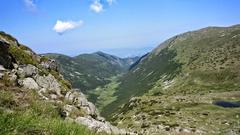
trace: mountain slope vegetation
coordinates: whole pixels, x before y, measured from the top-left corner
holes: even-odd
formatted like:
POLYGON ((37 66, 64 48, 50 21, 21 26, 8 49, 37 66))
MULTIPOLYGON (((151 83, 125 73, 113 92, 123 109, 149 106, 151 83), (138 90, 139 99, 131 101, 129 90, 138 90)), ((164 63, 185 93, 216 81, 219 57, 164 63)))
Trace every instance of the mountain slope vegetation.
POLYGON ((181 133, 185 134, 189 132, 199 134, 221 134, 234 133, 239 134, 239 129, 240 125, 239 120, 239 108, 225 108, 214 105, 214 102, 222 101, 236 102, 240 101, 240 82, 240 73, 238 69, 240 65, 240 25, 236 25, 231 27, 210 27, 178 35, 164 42, 155 49, 140 60, 137 65, 133 66, 129 72, 120 79, 120 83, 116 89, 116 93, 112 94, 116 97, 116 100, 104 107, 102 113, 106 117, 112 115, 112 121, 119 126, 131 128, 137 132, 144 134, 170 134, 181 133))
POLYGON ((121 58, 101 52, 95 52, 97 53, 87 54, 82 54, 75 57, 70 57, 65 55, 59 54, 44 54, 47 56, 53 58, 59 63, 60 67, 60 71, 64 76, 66 78, 72 82, 73 87, 78 88, 80 88, 83 92, 87 93, 87 91, 95 89, 95 88, 103 86, 111 82, 110 78, 127 72, 131 64, 138 60, 138 57, 128 58, 121 58))
POLYGON ((109 134, 128 134, 125 130, 113 126, 102 117, 99 114, 94 104, 88 101, 83 93, 82 93, 77 89, 73 89, 70 83, 66 80, 63 77, 59 72, 58 67, 55 61, 44 56, 39 56, 29 48, 21 44, 13 37, 3 32, 0 32, 0 135, 18 134, 29 135, 35 134, 38 135, 83 135, 109 134))

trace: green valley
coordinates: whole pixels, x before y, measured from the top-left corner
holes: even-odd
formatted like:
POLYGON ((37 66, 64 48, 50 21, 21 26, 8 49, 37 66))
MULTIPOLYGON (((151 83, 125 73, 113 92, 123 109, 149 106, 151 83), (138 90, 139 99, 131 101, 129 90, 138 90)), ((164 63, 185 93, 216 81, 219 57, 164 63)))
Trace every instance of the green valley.
POLYGON ((64 76, 66 79, 70 80, 73 86, 73 87, 81 89, 86 94, 90 91, 98 87, 104 86, 105 85, 111 82, 111 78, 127 72, 131 64, 135 63, 139 58, 140 57, 125 58, 121 58, 101 52, 95 52, 97 53, 87 54, 82 54, 75 57, 70 57, 65 55, 59 54, 43 54, 48 57, 53 58, 59 63, 60 67, 60 71, 64 76))

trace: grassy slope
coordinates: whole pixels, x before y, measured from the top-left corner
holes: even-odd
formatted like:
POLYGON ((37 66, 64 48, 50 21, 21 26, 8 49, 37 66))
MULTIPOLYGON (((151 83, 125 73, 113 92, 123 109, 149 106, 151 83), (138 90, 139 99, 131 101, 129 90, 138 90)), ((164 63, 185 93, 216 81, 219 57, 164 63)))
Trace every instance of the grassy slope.
MULTIPOLYGON (((91 131, 85 127, 81 125, 72 122, 68 122, 61 118, 61 114, 63 106, 64 105, 60 103, 54 104, 51 102, 43 101, 38 95, 35 91, 25 89, 16 87, 14 82, 10 80, 9 75, 5 73, 3 77, 0 81, 0 134, 3 135, 19 134, 22 135, 30 134, 49 135, 87 135, 96 134, 91 131)), ((60 74, 54 70, 45 69, 40 66, 40 62, 48 59, 43 57, 39 60, 37 56, 32 50, 25 46, 18 43, 16 39, 9 35, 3 32, 0 32, 0 40, 5 42, 9 44, 5 49, 0 51, 6 52, 0 55, 3 56, 11 56, 12 60, 10 62, 16 62, 19 64, 32 64, 39 68, 41 72, 38 74, 46 75, 50 73, 57 79, 63 88, 62 93, 66 93, 65 90, 69 90, 71 86, 67 81, 60 77, 60 74)), ((3 64, 5 59, 1 59, 3 62, 3 64)), ((12 68, 11 66, 7 66, 8 68, 12 68)), ((79 112, 79 114, 83 112, 79 112)))
POLYGON ((111 83, 107 84, 108 85, 98 87, 94 90, 92 90, 89 94, 89 98, 93 99, 92 100, 92 103, 93 101, 100 112, 101 112, 104 107, 113 102, 117 99, 114 95, 115 91, 119 84, 118 80, 119 76, 116 76, 111 78, 111 83))
POLYGON ((240 62, 240 25, 228 28, 223 28, 211 27, 192 32, 185 33, 174 37, 168 40, 162 44, 146 57, 125 76, 122 78, 122 82, 117 89, 118 92, 114 95, 118 99, 104 108, 102 113, 104 116, 108 116, 115 111, 121 105, 128 102, 131 97, 145 95, 150 89, 155 95, 168 94, 166 95, 183 94, 205 94, 211 92, 218 92, 235 91, 239 89, 240 85, 240 73, 238 69, 240 62), (172 81, 176 82, 170 87, 165 85, 172 81))
POLYGON ((94 134, 93 132, 81 125, 65 121, 60 117, 59 113, 60 105, 59 107, 49 102, 44 101, 40 100, 36 92, 34 91, 28 90, 17 88, 19 87, 4 86, 2 82, 0 84, 0 124, 0 135, 18 134, 27 135, 25 134, 53 135, 51 134, 58 135, 89 135, 94 134))

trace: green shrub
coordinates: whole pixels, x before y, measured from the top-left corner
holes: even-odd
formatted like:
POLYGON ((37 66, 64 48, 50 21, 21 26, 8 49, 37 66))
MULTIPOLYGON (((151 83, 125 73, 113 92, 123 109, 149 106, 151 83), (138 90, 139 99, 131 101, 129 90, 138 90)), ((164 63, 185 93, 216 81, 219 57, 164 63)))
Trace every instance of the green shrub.
POLYGON ((28 47, 24 45, 19 45, 19 48, 22 50, 30 51, 32 50, 28 47))
POLYGON ((49 58, 45 56, 41 56, 40 62, 45 62, 49 60, 49 58))
POLYGON ((27 53, 23 50, 17 46, 13 45, 10 45, 9 52, 10 50, 10 52, 17 61, 19 64, 28 64, 37 65, 37 61, 34 59, 32 55, 27 53))

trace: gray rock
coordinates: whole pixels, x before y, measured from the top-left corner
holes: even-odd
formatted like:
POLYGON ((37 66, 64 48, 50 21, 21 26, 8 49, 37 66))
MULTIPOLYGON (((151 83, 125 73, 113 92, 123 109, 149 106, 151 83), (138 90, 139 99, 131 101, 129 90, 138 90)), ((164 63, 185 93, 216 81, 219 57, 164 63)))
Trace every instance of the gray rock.
POLYGON ((63 108, 63 112, 65 115, 65 117, 69 117, 72 112, 75 111, 75 112, 79 110, 74 106, 72 105, 65 105, 63 108))
POLYGON ((45 100, 49 100, 50 99, 43 94, 46 93, 48 91, 44 88, 41 88, 38 92, 38 94, 41 98, 45 100))
MULTIPOLYGON (((97 117, 98 113, 96 108, 94 104, 90 102, 88 102, 88 105, 82 106, 82 107, 88 115, 90 115, 94 117, 97 117)), ((79 107, 79 104, 78 105, 79 107)))
POLYGON ((39 88, 38 84, 37 84, 33 78, 26 78, 22 80, 18 80, 18 84, 23 87, 23 88, 28 89, 38 90, 39 88))
POLYGON ((76 90, 72 90, 66 93, 68 94, 65 95, 65 99, 76 105, 79 104, 81 106, 88 106, 88 101, 85 96, 85 95, 80 92, 76 90))
POLYGON ((69 91, 65 96, 65 100, 69 101, 69 102, 78 107, 83 109, 87 114, 88 115, 90 115, 96 117, 98 114, 96 107, 90 102, 87 99, 84 94, 83 95, 80 91, 76 90, 71 90, 73 91, 69 91))
POLYGON ((0 72, 6 71, 6 69, 2 66, 4 65, 0 65, 0 72))
POLYGON ((17 79, 17 75, 14 73, 9 73, 8 77, 9 75, 9 81, 13 83, 15 83, 17 79))
POLYGON ((49 91, 55 91, 58 96, 62 96, 61 91, 61 86, 58 82, 53 75, 49 74, 47 75, 49 76, 43 76, 37 75, 36 74, 35 79, 38 85, 42 88, 44 88, 49 91))
POLYGON ((30 64, 26 65, 23 65, 19 66, 17 73, 17 74, 20 78, 31 77, 32 77, 38 74, 38 68, 30 64))
POLYGON ((58 71, 58 66, 55 60, 54 59, 50 59, 47 61, 40 62, 42 63, 40 64, 43 68, 53 70, 58 71))
POLYGON ((75 122, 86 126, 91 129, 97 132, 98 133, 104 133, 111 134, 122 135, 127 134, 125 130, 118 129, 118 128, 113 126, 109 123, 108 122, 104 122, 98 121, 90 117, 79 117, 75 119, 75 122))
POLYGON ((13 65, 14 69, 18 69, 19 65, 14 63, 13 65))
POLYGON ((56 94, 50 94, 50 99, 56 100, 58 97, 56 94))

